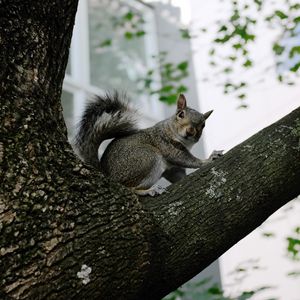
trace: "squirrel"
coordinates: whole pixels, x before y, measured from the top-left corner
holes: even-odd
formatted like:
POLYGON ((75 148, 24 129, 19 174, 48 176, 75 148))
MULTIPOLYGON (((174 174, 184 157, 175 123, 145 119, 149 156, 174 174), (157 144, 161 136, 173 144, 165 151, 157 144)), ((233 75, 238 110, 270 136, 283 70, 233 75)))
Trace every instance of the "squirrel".
POLYGON ((187 106, 187 101, 183 94, 178 95, 176 113, 171 117, 160 122, 151 127, 144 129, 137 129, 136 112, 129 107, 128 102, 120 99, 118 92, 112 95, 107 93, 103 96, 96 96, 96 101, 88 103, 80 120, 74 143, 75 151, 85 163, 100 169, 100 171, 114 180, 130 188, 138 195, 155 195, 163 190, 153 185, 162 177, 173 183, 178 181, 186 175, 185 168, 198 168, 217 158, 222 155, 222 151, 214 151, 208 159, 202 160, 192 155, 189 150, 200 138, 207 119, 213 111, 209 111, 203 114, 187 106), (114 138, 108 145, 100 159, 98 157, 98 150, 101 143, 105 140, 114 138))

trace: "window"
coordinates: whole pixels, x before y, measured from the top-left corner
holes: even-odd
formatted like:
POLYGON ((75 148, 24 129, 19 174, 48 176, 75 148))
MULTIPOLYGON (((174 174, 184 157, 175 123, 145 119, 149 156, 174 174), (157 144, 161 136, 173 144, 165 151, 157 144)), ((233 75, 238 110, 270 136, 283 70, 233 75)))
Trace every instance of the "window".
MULTIPOLYGON (((158 54, 156 39, 155 18, 153 9, 147 5, 138 1, 128 0, 111 1, 105 0, 89 0, 85 1, 79 1, 79 5, 73 35, 69 60, 64 81, 62 99, 65 116, 70 138, 74 132, 74 126, 83 109, 85 101, 94 94, 100 94, 107 90, 115 89, 126 93, 144 115, 145 124, 155 122, 163 117, 162 105, 155 96, 146 95, 139 91, 138 79, 143 77, 148 69, 159 69, 153 56, 158 54)), ((159 83, 159 74, 157 76, 159 83)))

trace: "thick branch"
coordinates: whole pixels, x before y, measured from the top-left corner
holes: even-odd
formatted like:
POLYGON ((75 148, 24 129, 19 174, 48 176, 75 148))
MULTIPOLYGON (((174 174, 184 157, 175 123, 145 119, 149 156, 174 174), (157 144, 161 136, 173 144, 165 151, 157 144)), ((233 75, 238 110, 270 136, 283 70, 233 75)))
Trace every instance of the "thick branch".
POLYGON ((143 295, 142 299, 158 299, 194 276, 222 254, 228 249, 258 226, 280 207, 300 194, 300 107, 289 115, 253 136, 230 151, 222 158, 206 168, 199 170, 181 182, 172 186, 167 193, 155 199, 143 199, 143 206, 150 212, 157 229, 152 239, 153 259, 156 264, 147 294, 143 295))

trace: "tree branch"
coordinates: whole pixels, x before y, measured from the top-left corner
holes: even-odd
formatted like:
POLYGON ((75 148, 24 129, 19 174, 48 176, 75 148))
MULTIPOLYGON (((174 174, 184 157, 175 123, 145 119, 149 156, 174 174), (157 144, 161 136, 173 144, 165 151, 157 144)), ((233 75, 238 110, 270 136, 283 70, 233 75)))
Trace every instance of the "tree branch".
POLYGON ((153 258, 157 265, 147 292, 142 299, 159 299, 197 274, 237 242, 248 234, 258 226, 280 207, 300 194, 300 107, 286 117, 261 131, 227 153, 224 157, 207 167, 197 171, 179 183, 172 185, 166 194, 154 199, 148 198, 142 200, 143 205, 152 215, 153 221, 156 225, 157 231, 152 240, 153 258))

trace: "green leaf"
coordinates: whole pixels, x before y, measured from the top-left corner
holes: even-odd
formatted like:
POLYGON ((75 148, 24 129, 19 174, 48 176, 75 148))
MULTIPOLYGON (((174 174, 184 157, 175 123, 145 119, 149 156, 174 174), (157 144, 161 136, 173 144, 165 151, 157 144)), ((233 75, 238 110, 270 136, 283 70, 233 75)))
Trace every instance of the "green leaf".
POLYGON ((290 68, 290 71, 295 72, 297 72, 299 70, 300 66, 300 61, 298 62, 294 65, 294 66, 290 68))
POLYGON ((288 17, 285 13, 280 10, 276 10, 275 13, 275 15, 279 17, 281 19, 287 19, 288 17))
POLYGON ((188 89, 185 85, 181 85, 177 88, 177 92, 178 94, 183 93, 188 91, 188 89))
POLYGON ((222 44, 227 42, 232 38, 232 34, 228 35, 230 34, 225 34, 227 35, 223 35, 225 36, 221 38, 217 38, 213 41, 216 43, 222 43, 222 44))
POLYGON ((148 69, 147 75, 149 76, 153 75, 154 71, 155 70, 151 69, 149 71, 148 69))
POLYGON ((245 56, 249 53, 247 49, 244 48, 242 51, 243 56, 245 56))
POLYGON ((254 4, 255 2, 259 8, 262 6, 263 1, 261 0, 254 0, 254 4))
POLYGON ((181 37, 184 39, 191 39, 192 37, 190 34, 189 30, 187 29, 180 29, 181 37))
POLYGON ((281 55, 284 51, 285 49, 286 48, 277 43, 274 43, 273 46, 273 50, 276 55, 281 55))
POLYGON ((274 14, 270 15, 266 17, 265 16, 265 21, 270 22, 274 19, 274 14))
POLYGON ((234 34, 238 35, 247 43, 248 41, 252 41, 256 39, 254 38, 257 37, 253 34, 250 34, 247 29, 248 29, 246 24, 245 26, 238 25, 238 27, 237 25, 234 31, 234 34))
POLYGON ((247 23, 256 24, 257 22, 257 20, 249 17, 248 16, 246 17, 247 23))
POLYGON ((177 69, 181 70, 182 71, 186 71, 186 70, 188 67, 188 61, 184 61, 182 62, 177 65, 177 69))
POLYGON ((167 86, 163 86, 160 90, 161 93, 167 93, 173 90, 174 88, 174 86, 172 85, 165 85, 167 86))
POLYGON ((298 23, 300 23, 300 16, 296 17, 293 19, 293 22, 297 24, 298 23))
POLYGON ((133 19, 134 15, 135 14, 131 11, 130 11, 124 15, 123 18, 124 19, 130 21, 133 19))
POLYGON ((242 48, 242 44, 240 43, 235 43, 237 44, 233 44, 232 47, 237 50, 242 48))
POLYGON ((273 237, 276 235, 274 233, 270 232, 264 232, 263 235, 265 237, 273 237))
POLYGON ((300 240, 292 237, 288 237, 287 239, 288 243, 288 249, 287 247, 288 252, 290 252, 294 259, 295 258, 296 258, 299 252, 298 247, 299 249, 300 244, 300 240))
POLYGON ((134 36, 132 32, 127 31, 127 32, 124 33, 124 37, 128 40, 131 40, 133 37, 134 36))
POLYGON ((147 33, 143 30, 140 30, 136 32, 136 36, 138 37, 141 37, 145 35, 147 33))
POLYGON ((173 94, 173 95, 164 96, 160 96, 159 99, 160 101, 165 102, 168 104, 172 104, 176 103, 177 98, 177 94, 173 94))
POLYGON ((112 39, 107 39, 103 41, 102 41, 99 46, 102 47, 108 47, 112 45, 112 39))
POLYGON ((246 272, 247 270, 247 269, 239 267, 240 268, 236 268, 235 271, 238 272, 246 272))
POLYGON ((248 37, 247 41, 254 41, 256 39, 256 35, 252 34, 250 34, 246 37, 248 37))
POLYGON ((232 61, 236 61, 237 59, 237 57, 235 56, 229 56, 228 59, 230 59, 232 61))
POLYGON ((173 63, 166 63, 162 66, 166 69, 171 69, 173 67, 173 63))
POLYGON ((299 10, 300 8, 300 4, 298 3, 296 3, 292 5, 288 8, 291 10, 299 10))
POLYGON ((221 289, 217 286, 213 286, 211 287, 206 291, 210 294, 215 295, 222 295, 223 293, 221 289))
POLYGON ((237 107, 239 109, 244 109, 248 108, 248 105, 246 104, 242 104, 237 107))
POLYGON ((255 293, 254 291, 244 291, 238 298, 238 300, 246 300, 251 298, 255 293))
POLYGON ((296 271, 293 271, 288 273, 287 275, 290 276, 296 277, 300 276, 300 270, 296 271))
POLYGON ((296 46, 292 47, 289 53, 289 57, 292 58, 297 54, 300 54, 300 46, 296 46))
POLYGON ((209 51, 209 55, 212 56, 215 54, 215 49, 213 48, 212 47, 209 51))
POLYGON ((227 74, 230 73, 232 73, 233 69, 231 67, 227 67, 223 69, 223 72, 227 74))
POLYGON ((147 77, 144 81, 144 84, 145 88, 150 88, 152 81, 152 79, 148 78, 147 77))
POLYGON ((224 86, 226 88, 234 87, 233 86, 233 84, 229 82, 226 82, 224 86))
POLYGON ((223 25, 219 28, 218 32, 227 31, 228 29, 229 28, 225 25, 223 25))
POLYGON ((243 65, 243 66, 247 68, 252 66, 253 64, 251 60, 249 59, 247 59, 243 65))
POLYGON ((230 21, 233 22, 237 21, 240 17, 239 11, 238 10, 234 10, 234 12, 232 16, 230 17, 230 21))

